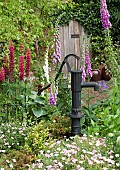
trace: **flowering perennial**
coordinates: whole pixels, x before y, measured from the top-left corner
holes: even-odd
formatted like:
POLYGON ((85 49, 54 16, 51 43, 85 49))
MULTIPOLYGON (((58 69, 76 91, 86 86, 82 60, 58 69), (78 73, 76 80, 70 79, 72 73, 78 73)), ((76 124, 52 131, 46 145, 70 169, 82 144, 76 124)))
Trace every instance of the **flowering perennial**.
POLYGON ((56 64, 58 60, 58 62, 60 62, 61 56, 61 46, 59 34, 57 36, 56 49, 56 50, 53 54, 53 64, 56 64))
POLYGON ((2 67, 0 71, 0 82, 3 82, 5 79, 5 71, 3 67, 2 67))
POLYGON ((49 102, 51 106, 54 105, 55 107, 56 103, 57 95, 58 95, 58 91, 56 90, 54 94, 53 94, 52 90, 51 90, 49 102))
POLYGON ((80 70, 82 70, 82 82, 84 82, 86 77, 85 66, 82 66, 80 70))
POLYGON ((87 67, 86 72, 87 75, 91 75, 89 76, 92 77, 91 67, 91 63, 89 53, 88 49, 86 52, 85 61, 85 63, 87 67))
POLYGON ((9 47, 10 51, 10 60, 9 67, 10 71, 9 69, 10 73, 10 81, 13 81, 14 75, 14 46, 12 42, 10 44, 10 49, 9 47))
POLYGON ((112 27, 112 25, 109 20, 110 16, 109 11, 108 13, 107 7, 106 0, 100 0, 100 9, 101 19, 102 25, 105 30, 110 29, 108 28, 112 27))
POLYGON ((20 56, 19 59, 19 79, 22 80, 24 79, 24 56, 20 56))
POLYGON ((45 62, 43 68, 47 82, 49 83, 49 69, 48 56, 48 47, 47 47, 45 55, 45 62))
POLYGON ((26 76, 29 77, 30 73, 30 57, 31 59, 30 49, 28 49, 26 53, 26 76))
POLYGON ((92 71, 90 58, 89 54, 89 50, 86 50, 86 55, 84 56, 82 56, 82 65, 80 69, 81 71, 82 69, 82 82, 84 82, 87 75, 91 75, 89 76, 92 77, 92 73, 91 69, 92 71))

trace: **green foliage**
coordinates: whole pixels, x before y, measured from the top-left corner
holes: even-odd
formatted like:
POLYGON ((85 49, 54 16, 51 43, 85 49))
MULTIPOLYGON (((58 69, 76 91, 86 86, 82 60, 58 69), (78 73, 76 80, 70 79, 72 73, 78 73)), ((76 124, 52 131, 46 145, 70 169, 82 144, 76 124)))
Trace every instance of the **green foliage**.
POLYGON ((81 120, 81 134, 84 134, 89 126, 90 126, 92 121, 95 121, 96 122, 98 118, 97 117, 94 113, 94 111, 97 107, 98 105, 97 101, 95 104, 90 104, 90 102, 95 96, 91 94, 89 94, 89 88, 88 91, 88 97, 86 98, 85 94, 82 93, 82 102, 81 100, 82 106, 82 111, 84 114, 84 115, 81 120))
POLYGON ((27 97, 26 95, 27 101, 26 100, 27 114, 27 122, 28 124, 38 122, 42 119, 43 120, 49 120, 52 115, 57 114, 59 115, 61 112, 56 106, 50 106, 49 101, 49 95, 51 94, 47 93, 43 96, 43 95, 38 96, 37 93, 38 92, 32 91, 31 92, 27 97))
POLYGON ((1 86, 0 93, 0 118, 1 122, 8 122, 12 119, 15 119, 20 121, 21 122, 22 122, 26 115, 27 111, 27 97, 29 94, 32 88, 32 84, 30 82, 18 81, 17 80, 13 83, 8 82, 10 81, 6 81, 2 83, 0 83, 0 88, 1 86))
POLYGON ((50 120, 44 123, 44 126, 49 128, 49 132, 50 132, 52 138, 56 139, 63 138, 65 136, 69 137, 69 136, 71 132, 71 121, 70 117, 66 116, 63 115, 63 116, 55 114, 54 115, 50 117, 50 120))
POLYGON ((33 126, 31 130, 27 136, 25 141, 25 149, 30 152, 34 152, 36 153, 40 150, 45 148, 45 144, 43 143, 47 142, 47 143, 51 141, 54 137, 54 139, 62 138, 67 135, 68 136, 70 135, 71 123, 71 122, 70 118, 66 116, 62 116, 55 114, 49 118, 51 119, 49 120, 41 120, 37 125, 33 126))
POLYGON ((107 142, 108 144, 109 142, 109 146, 113 146, 114 156, 115 154, 115 160, 116 162, 120 162, 120 158, 119 154, 120 152, 120 148, 118 142, 119 137, 120 139, 120 131, 116 131, 118 132, 110 133, 106 136, 107 142))
POLYGON ((23 43, 25 42, 29 44, 33 45, 34 38, 39 36, 39 37, 43 35, 43 30, 44 26, 40 19, 39 19, 35 13, 35 11, 31 8, 29 4, 25 3, 27 2, 22 0, 17 1, 10 0, 2 2, 0 4, 1 11, 0 9, 1 19, 1 27, 0 32, 1 38, 1 42, 4 42, 9 43, 11 40, 16 42, 23 43))
POLYGON ((100 65, 104 58, 104 52, 103 51, 105 46, 105 42, 103 37, 99 36, 91 36, 90 40, 91 44, 90 49, 91 47, 90 51, 91 49, 92 59, 91 61, 92 65, 93 70, 94 69, 98 69, 100 65))
POLYGON ((98 106, 93 112, 93 114, 95 114, 98 120, 97 121, 91 120, 91 126, 88 127, 88 132, 90 133, 94 132, 98 132, 103 136, 107 135, 109 133, 113 133, 119 131, 120 131, 120 115, 119 117, 120 109, 120 87, 119 82, 114 81, 114 84, 108 95, 108 99, 103 101, 101 104, 100 102, 98 106))
POLYGON ((115 48, 114 48, 111 37, 108 29, 107 31, 106 29, 105 34, 105 47, 103 51, 104 55, 104 57, 103 61, 105 62, 106 66, 106 71, 107 73, 113 75, 111 76, 116 77, 116 75, 117 75, 119 71, 118 70, 118 61, 119 55, 115 48))
POLYGON ((49 143, 51 139, 49 137, 49 129, 47 128, 45 128, 44 123, 44 121, 40 121, 40 123, 32 127, 31 131, 30 131, 25 140, 25 149, 30 152, 35 153, 36 153, 42 149, 46 148, 45 147, 44 143, 49 141, 49 143))
POLYGON ((64 74, 63 76, 62 74, 58 81, 58 96, 57 105, 58 109, 62 112, 62 115, 67 115, 71 112, 72 100, 72 96, 70 88, 68 87, 70 83, 69 82, 69 76, 68 79, 64 79, 64 76, 63 78, 64 74))

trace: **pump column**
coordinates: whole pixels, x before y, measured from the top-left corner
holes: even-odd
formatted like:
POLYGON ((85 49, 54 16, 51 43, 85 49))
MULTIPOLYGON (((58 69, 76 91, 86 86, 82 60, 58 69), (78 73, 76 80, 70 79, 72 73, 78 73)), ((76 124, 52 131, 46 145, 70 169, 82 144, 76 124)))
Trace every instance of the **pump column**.
POLYGON ((71 112, 70 116, 72 120, 71 129, 71 133, 73 136, 76 135, 80 134, 80 119, 83 115, 81 111, 81 89, 82 75, 82 71, 74 70, 75 71, 71 71, 71 82, 72 98, 72 114, 71 112))

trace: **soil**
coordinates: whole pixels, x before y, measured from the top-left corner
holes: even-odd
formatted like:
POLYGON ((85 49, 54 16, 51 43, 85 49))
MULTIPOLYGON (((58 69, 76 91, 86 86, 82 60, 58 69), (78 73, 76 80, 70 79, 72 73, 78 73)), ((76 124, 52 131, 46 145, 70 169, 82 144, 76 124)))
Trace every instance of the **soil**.
POLYGON ((86 101, 90 96, 94 96, 93 97, 90 101, 90 104, 93 104, 97 102, 97 101, 101 101, 108 98, 108 90, 111 88, 110 83, 111 82, 106 82, 107 86, 108 84, 108 89, 107 90, 103 90, 100 88, 99 87, 99 91, 94 91, 94 88, 89 88, 83 89, 82 93, 85 93, 85 97, 86 101))

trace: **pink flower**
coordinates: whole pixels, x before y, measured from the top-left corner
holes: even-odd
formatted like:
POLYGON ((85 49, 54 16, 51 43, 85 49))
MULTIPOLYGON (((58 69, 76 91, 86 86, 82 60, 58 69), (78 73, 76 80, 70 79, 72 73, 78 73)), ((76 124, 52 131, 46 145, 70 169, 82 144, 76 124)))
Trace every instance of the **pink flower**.
POLYGON ((58 93, 57 89, 56 92, 53 94, 51 90, 49 102, 51 106, 54 105, 55 107, 57 98, 58 93))
POLYGON ((14 46, 12 42, 10 44, 10 49, 9 47, 10 51, 10 61, 9 65, 10 71, 9 69, 10 73, 10 81, 13 81, 14 77, 14 46))
POLYGON ((24 56, 20 56, 19 59, 19 79, 22 80, 24 79, 24 56))
POLYGON ((49 102, 51 106, 54 105, 56 105, 56 101, 53 93, 51 91, 50 96, 49 102))
POLYGON ((92 68, 91 67, 91 63, 89 53, 88 49, 86 52, 85 61, 85 63, 87 67, 86 72, 87 75, 91 75, 89 76, 92 77, 92 71, 91 73, 92 68))
POLYGON ((0 82, 3 82, 5 79, 5 71, 3 67, 2 67, 0 71, 0 82))
POLYGON ((109 29, 111 26, 112 28, 112 26, 109 20, 110 16, 109 11, 108 13, 107 7, 106 0, 100 0, 100 6, 101 4, 100 9, 101 19, 102 25, 105 30, 109 29))
POLYGON ((84 65, 83 68, 82 66, 80 70, 82 70, 82 82, 84 82, 86 77, 85 69, 84 65))
POLYGON ((31 57, 30 50, 29 48, 26 52, 26 76, 29 77, 30 73, 30 59, 31 57))
POLYGON ((93 163, 89 158, 88 161, 89 165, 93 165, 93 163))
POLYGON ((54 53, 53 54, 52 59, 53 57, 53 64, 56 64, 58 60, 59 63, 61 59, 61 47, 60 38, 58 34, 57 36, 56 49, 54 53))

